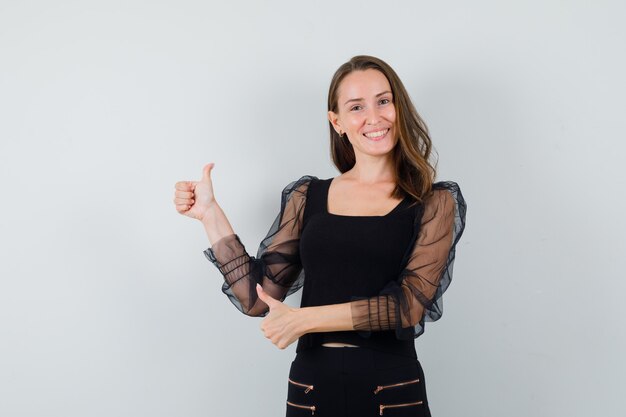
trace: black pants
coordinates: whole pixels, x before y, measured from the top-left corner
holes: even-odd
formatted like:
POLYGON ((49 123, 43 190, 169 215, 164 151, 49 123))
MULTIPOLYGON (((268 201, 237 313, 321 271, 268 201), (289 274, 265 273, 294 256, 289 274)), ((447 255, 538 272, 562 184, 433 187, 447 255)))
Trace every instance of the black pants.
POLYGON ((328 417, 412 416, 431 417, 427 401, 424 374, 419 360, 413 358, 389 354, 363 347, 333 347, 320 346, 298 352, 289 370, 286 417, 307 416, 328 417))

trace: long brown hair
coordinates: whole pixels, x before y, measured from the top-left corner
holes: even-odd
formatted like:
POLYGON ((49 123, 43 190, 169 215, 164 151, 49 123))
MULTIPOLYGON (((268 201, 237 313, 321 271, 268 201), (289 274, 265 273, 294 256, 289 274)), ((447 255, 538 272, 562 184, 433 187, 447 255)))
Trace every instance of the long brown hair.
MULTIPOLYGON (((419 203, 430 194, 436 174, 436 166, 431 165, 429 160, 433 149, 427 126, 416 110, 402 82, 394 70, 381 59, 366 55, 357 55, 339 67, 333 76, 328 93, 328 110, 338 113, 338 88, 345 76, 354 71, 370 69, 375 69, 385 75, 391 87, 396 114, 396 123, 399 137, 398 142, 393 151, 393 160, 398 184, 391 195, 399 199, 409 193, 419 203)), ((344 173, 352 168, 356 161, 353 148, 348 139, 339 135, 329 120, 330 138, 330 151, 333 162, 340 172, 344 173)))

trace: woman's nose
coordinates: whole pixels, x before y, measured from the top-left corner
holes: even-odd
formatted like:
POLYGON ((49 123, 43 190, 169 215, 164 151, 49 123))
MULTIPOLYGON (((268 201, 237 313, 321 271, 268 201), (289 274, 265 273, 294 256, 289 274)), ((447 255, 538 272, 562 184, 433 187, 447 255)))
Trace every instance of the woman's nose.
POLYGON ((369 124, 374 125, 378 123, 380 119, 380 116, 377 108, 370 108, 366 116, 368 125, 369 124))

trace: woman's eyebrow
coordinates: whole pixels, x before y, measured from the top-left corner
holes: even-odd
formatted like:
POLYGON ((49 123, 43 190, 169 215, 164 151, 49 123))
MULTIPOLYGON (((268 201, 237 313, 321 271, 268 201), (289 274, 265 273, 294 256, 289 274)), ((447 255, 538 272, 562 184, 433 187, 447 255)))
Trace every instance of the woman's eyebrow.
MULTIPOLYGON (((360 101, 364 99, 362 98, 352 98, 354 99, 350 99, 345 102, 344 105, 348 104, 349 102, 356 101, 360 101)), ((375 97, 378 97, 382 95, 387 93, 391 93, 391 91, 387 90, 377 94, 375 97)))

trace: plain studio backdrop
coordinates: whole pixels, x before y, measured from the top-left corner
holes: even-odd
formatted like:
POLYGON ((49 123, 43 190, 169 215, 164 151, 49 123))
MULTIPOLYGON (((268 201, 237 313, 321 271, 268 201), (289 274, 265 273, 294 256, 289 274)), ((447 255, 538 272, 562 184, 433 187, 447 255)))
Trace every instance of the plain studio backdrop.
MULTIPOLYGON (((259 319, 241 315, 221 292, 222 276, 201 252, 210 245, 201 223, 176 213, 173 201, 175 181, 200 179, 204 163, 216 162, 213 174, 216 198, 252 255, 278 213, 281 189, 304 174, 327 178, 339 174, 330 162, 326 100, 329 83, 336 68, 355 54, 370 54, 386 60, 398 73, 430 129, 439 160, 439 180, 458 181, 468 204, 467 227, 458 247, 452 284, 444 296, 444 316, 415 341, 434 417, 622 416, 625 335, 624 274, 618 263, 625 251, 625 104, 624 3, 616 1, 321 1, 317 2, 275 1, 0 1, 0 257, 0 415, 49 417, 144 416, 283 416, 288 374, 296 343, 281 351, 262 335, 259 319)), ((301 292, 285 300, 299 307, 301 292)))

